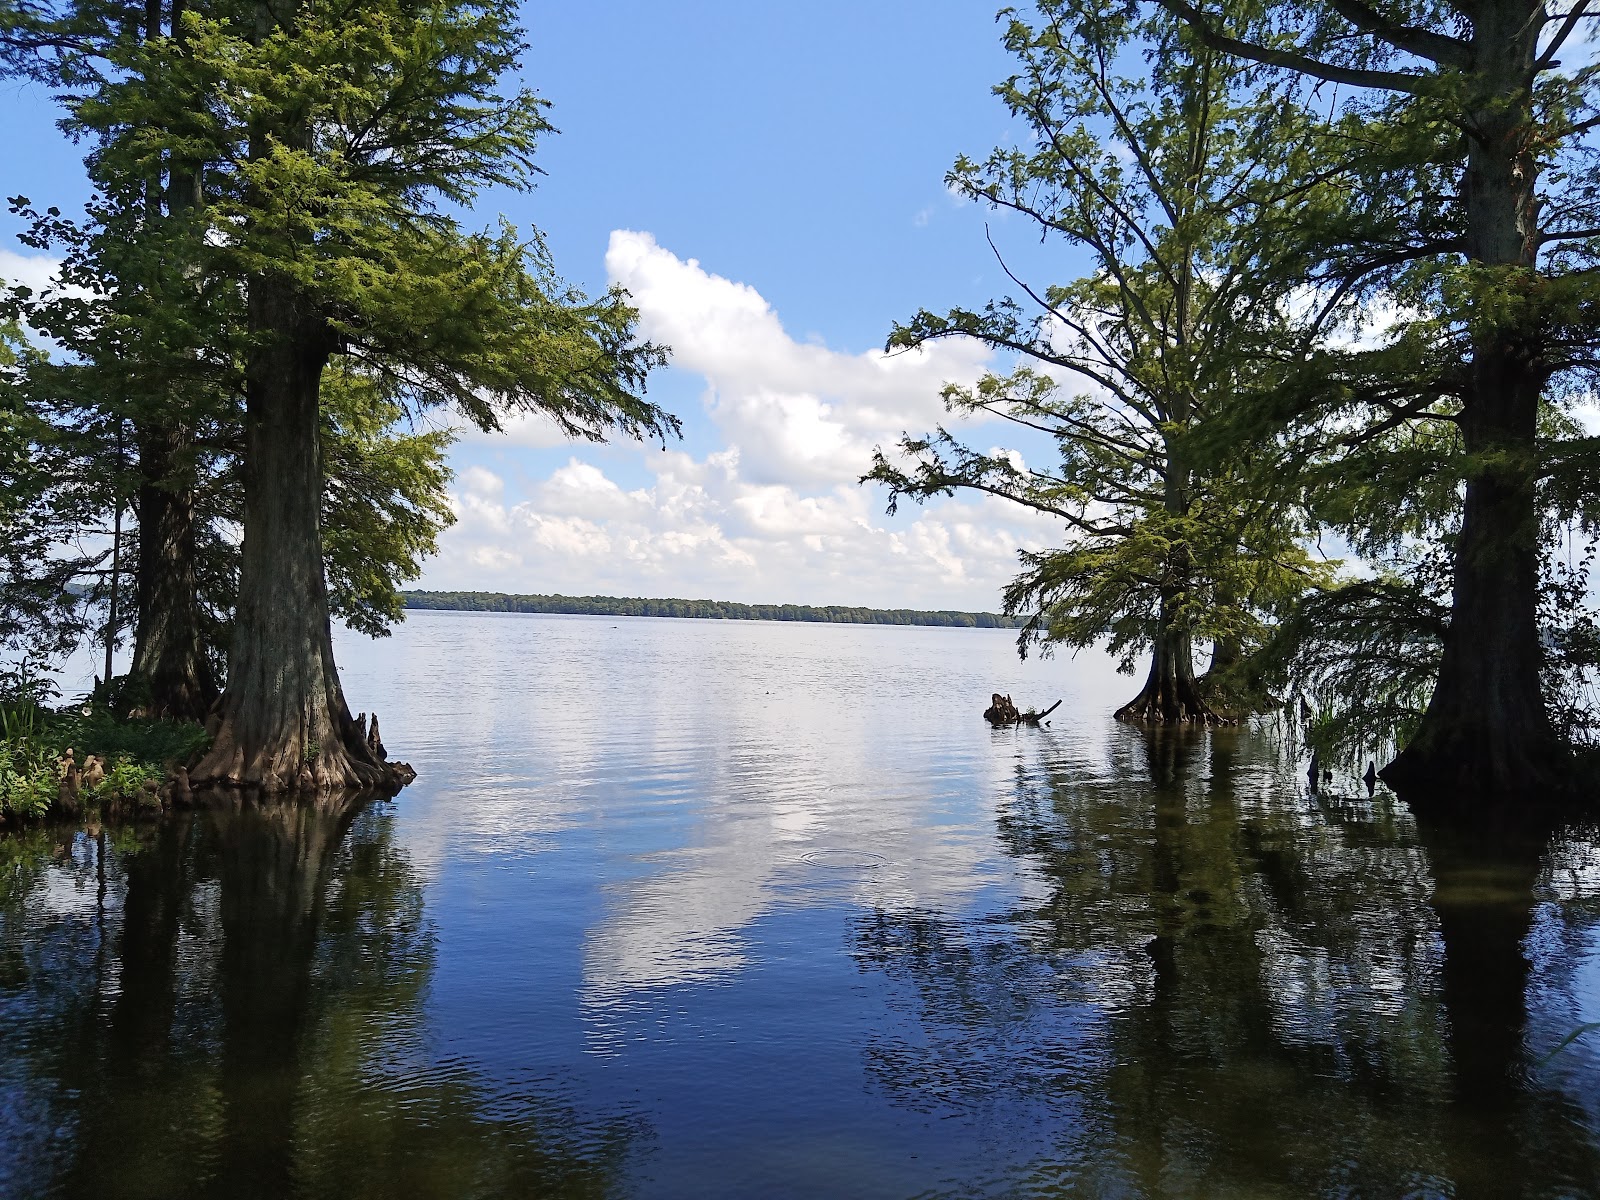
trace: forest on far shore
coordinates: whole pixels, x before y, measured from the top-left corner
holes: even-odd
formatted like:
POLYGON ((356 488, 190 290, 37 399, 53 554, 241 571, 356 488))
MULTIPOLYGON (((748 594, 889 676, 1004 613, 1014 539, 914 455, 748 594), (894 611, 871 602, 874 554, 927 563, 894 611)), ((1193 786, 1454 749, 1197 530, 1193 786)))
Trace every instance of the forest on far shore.
POLYGON ((409 590, 401 593, 405 608, 414 609, 686 618, 982 628, 1017 628, 1022 619, 993 614, 942 610, 882 609, 854 606, 819 606, 788 604, 748 604, 717 600, 667 598, 663 599, 598 596, 524 595, 485 592, 409 590))

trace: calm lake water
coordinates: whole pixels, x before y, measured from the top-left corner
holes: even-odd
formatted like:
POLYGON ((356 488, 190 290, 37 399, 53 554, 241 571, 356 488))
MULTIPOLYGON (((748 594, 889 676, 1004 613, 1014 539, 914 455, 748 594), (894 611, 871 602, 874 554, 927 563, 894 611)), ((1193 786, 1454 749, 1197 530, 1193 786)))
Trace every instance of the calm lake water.
POLYGON ((386 743, 420 775, 397 800, 342 813, 296 809, 192 814, 127 830, 36 831, 0 840, 0 1193, 8 1197, 743 1197, 1600 1195, 1600 1030, 1555 1047, 1600 1014, 1600 852, 1592 829, 1486 840, 1446 836, 1356 785, 1308 797, 1301 769, 1261 733, 1159 734, 1116 725, 1108 713, 1137 688, 1098 658, 1018 663, 1006 632, 419 612, 386 644, 344 638, 339 653, 352 706, 380 711, 386 743), (1050 729, 990 730, 979 714, 997 688, 1024 704, 1066 699, 1050 729))

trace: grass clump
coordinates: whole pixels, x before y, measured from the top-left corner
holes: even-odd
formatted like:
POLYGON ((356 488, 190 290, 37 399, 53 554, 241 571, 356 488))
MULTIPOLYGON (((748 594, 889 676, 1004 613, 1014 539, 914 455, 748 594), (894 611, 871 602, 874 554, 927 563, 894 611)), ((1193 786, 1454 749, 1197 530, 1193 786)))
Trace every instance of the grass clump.
POLYGON ((60 800, 69 764, 82 773, 75 803, 112 812, 123 808, 158 809, 161 804, 157 789, 174 765, 191 761, 208 747, 210 738, 198 724, 160 720, 120 719, 102 707, 88 705, 52 710, 32 701, 0 702, 0 823, 17 823, 44 818, 60 800), (91 758, 98 760, 99 771, 86 771, 91 758))
POLYGON ((0 706, 0 816, 15 819, 36 819, 45 815, 58 794, 61 775, 58 754, 53 754, 45 738, 41 710, 31 705, 0 706))
POLYGON ((50 714, 49 722, 63 746, 75 747, 80 763, 85 754, 94 754, 107 762, 119 758, 156 765, 169 765, 190 760, 209 748, 210 738, 200 724, 167 720, 119 719, 104 708, 94 707, 87 712, 71 708, 50 714))

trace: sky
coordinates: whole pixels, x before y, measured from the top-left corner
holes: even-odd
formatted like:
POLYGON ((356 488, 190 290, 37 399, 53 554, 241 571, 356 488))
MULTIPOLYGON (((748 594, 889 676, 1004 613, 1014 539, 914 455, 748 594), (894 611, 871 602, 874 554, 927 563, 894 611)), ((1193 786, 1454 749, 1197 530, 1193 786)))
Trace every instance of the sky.
MULTIPOLYGON (((489 227, 501 217, 544 232, 559 272, 590 292, 620 283, 633 294, 643 336, 672 347, 672 364, 652 377, 648 396, 683 419, 681 442, 597 446, 565 442, 535 420, 518 421, 499 436, 464 433, 452 451, 456 520, 416 587, 518 592, 676 596, 758 602, 995 609, 1022 547, 1046 546, 1061 535, 1051 523, 992 499, 957 497, 887 515, 883 489, 858 483, 874 448, 947 420, 938 392, 945 381, 974 381, 990 362, 976 344, 943 343, 920 355, 884 355, 888 331, 919 309, 981 304, 1009 287, 984 235, 994 223, 1011 267, 1032 278, 1062 281, 1080 273, 1070 255, 949 194, 942 179, 957 155, 981 156, 1011 138, 1014 122, 990 90, 1012 70, 989 4, 890 0, 773 5, 722 3, 537 3, 522 9, 531 44, 523 75, 549 102, 557 134, 542 142, 537 160, 545 174, 534 192, 483 194, 466 223, 489 227)), ((72 212, 86 199, 81 153, 53 128, 57 113, 42 89, 9 83, 0 94, 3 191, 72 212)), ((14 239, 19 223, 0 217, 0 276, 37 282, 51 267, 14 239)), ((980 450, 1008 444, 1004 430, 960 426, 980 450)))

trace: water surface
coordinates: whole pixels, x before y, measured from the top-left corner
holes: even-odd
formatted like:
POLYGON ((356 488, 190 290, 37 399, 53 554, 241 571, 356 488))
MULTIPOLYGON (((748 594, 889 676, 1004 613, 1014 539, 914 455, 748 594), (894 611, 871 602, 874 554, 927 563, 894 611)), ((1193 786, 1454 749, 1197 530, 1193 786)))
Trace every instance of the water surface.
POLYGON ((1006 631, 421 612, 384 644, 345 638, 339 652, 352 705, 379 710, 387 742, 420 776, 397 800, 349 811, 292 808, 192 814, 123 830, 41 830, 0 840, 0 1193, 9 1196, 709 1197, 1600 1195, 1600 1032, 1557 1045, 1600 1014, 1600 858, 1591 829, 1476 840, 1421 826, 1399 805, 1339 786, 1310 797, 1297 765, 1263 733, 1162 734, 1118 726, 1107 714, 1136 688, 1097 658, 1018 663, 1006 631), (978 715, 997 688, 1024 705, 1066 700, 1049 729, 991 731, 978 715))

